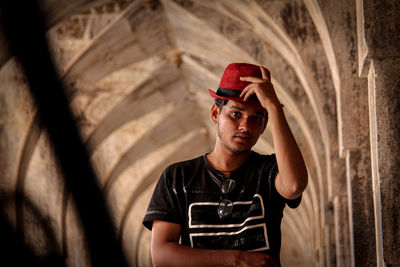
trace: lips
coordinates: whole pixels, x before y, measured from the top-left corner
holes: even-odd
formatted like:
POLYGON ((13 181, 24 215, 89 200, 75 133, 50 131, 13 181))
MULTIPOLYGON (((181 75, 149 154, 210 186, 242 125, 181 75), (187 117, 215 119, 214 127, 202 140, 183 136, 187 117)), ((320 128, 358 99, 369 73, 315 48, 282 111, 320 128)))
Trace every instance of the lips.
POLYGON ((239 140, 246 141, 251 141, 252 137, 251 139, 251 136, 247 135, 239 134, 238 135, 234 135, 234 138, 239 140))

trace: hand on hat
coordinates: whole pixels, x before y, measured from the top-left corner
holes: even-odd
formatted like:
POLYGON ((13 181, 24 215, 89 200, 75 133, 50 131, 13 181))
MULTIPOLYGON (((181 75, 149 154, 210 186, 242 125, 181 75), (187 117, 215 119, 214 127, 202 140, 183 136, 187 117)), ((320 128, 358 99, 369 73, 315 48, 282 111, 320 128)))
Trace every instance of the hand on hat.
POLYGON ((261 105, 268 111, 273 106, 279 107, 283 106, 278 99, 273 86, 271 82, 271 78, 269 70, 262 66, 260 68, 262 74, 262 78, 256 77, 240 77, 240 80, 250 82, 250 84, 245 87, 241 92, 240 96, 245 102, 249 99, 251 95, 256 94, 257 97, 261 105))

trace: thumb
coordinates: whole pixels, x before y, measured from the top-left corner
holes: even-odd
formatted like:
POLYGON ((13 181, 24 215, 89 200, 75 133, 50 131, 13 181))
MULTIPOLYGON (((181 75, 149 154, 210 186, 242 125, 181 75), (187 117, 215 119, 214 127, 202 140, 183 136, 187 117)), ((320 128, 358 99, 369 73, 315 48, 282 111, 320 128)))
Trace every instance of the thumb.
POLYGON ((270 83, 271 81, 271 75, 269 70, 263 66, 260 66, 260 68, 262 75, 262 79, 265 79, 269 81, 270 83))

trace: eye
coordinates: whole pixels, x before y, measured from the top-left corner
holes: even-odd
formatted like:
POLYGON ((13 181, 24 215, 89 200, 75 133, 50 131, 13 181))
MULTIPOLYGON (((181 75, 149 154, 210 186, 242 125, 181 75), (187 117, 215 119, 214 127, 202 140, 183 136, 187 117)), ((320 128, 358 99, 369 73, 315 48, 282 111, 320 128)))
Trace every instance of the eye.
POLYGON ((232 117, 236 119, 237 119, 241 117, 241 113, 237 111, 233 111, 231 114, 232 117))
POLYGON ((252 121, 253 121, 257 123, 261 123, 263 120, 263 118, 259 116, 253 116, 251 117, 252 121))

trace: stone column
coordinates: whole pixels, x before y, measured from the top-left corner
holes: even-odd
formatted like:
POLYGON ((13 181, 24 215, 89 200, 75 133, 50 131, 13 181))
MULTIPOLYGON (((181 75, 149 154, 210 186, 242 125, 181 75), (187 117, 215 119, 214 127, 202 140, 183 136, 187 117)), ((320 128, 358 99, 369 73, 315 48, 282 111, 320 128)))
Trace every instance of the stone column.
POLYGON ((400 205, 400 178, 400 93, 400 17, 399 13, 400 7, 400 2, 396 0, 383 0, 379 1, 365 0, 357 0, 359 75, 368 79, 369 105, 372 180, 374 203, 376 250, 376 256, 377 266, 400 266, 400 260, 400 229, 399 225, 400 219, 400 213, 398 209, 400 205))
POLYGON ((371 170, 370 153, 369 149, 352 149, 348 151, 346 158, 346 164, 348 188, 350 227, 350 231, 352 234, 352 238, 350 236, 352 253, 351 262, 351 266, 376 266, 376 257, 370 255, 375 255, 376 248, 375 245, 375 230, 374 215, 373 198, 371 178, 371 170))
POLYGON ((324 18, 328 21, 327 26, 329 30, 334 54, 330 61, 332 76, 339 78, 334 84, 336 89, 339 157, 333 170, 337 176, 343 179, 336 179, 333 201, 335 229, 335 262, 331 265, 340 266, 376 266, 376 256, 371 257, 368 255, 375 255, 375 229, 371 177, 370 148, 368 105, 368 83, 366 78, 359 78, 357 71, 357 29, 356 2, 343 0, 333 1, 320 1, 320 4, 324 13, 324 18))

